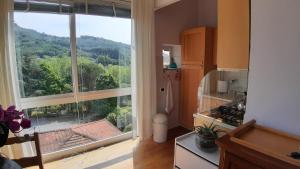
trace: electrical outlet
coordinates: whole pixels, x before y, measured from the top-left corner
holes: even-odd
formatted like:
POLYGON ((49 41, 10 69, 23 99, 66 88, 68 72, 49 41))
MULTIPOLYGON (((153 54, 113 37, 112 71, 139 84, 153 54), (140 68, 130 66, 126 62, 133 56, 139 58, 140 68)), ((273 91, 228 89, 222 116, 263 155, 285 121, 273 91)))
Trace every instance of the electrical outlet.
POLYGON ((164 88, 160 88, 160 91, 163 92, 166 90, 164 88))

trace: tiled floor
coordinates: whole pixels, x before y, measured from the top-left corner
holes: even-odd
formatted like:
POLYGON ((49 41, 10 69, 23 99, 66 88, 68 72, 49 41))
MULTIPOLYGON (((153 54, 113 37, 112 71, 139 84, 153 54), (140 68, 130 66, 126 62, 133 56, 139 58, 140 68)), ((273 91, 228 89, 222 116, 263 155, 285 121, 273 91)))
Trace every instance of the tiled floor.
POLYGON ((187 130, 179 127, 169 131, 168 141, 164 143, 160 144, 154 142, 150 139, 143 141, 139 142, 138 140, 129 140, 116 144, 106 147, 100 148, 96 150, 88 152, 68 158, 60 160, 45 164, 45 169, 103 169, 165 169, 169 169, 173 168, 174 144, 174 138, 180 135, 184 134, 188 132, 187 130))

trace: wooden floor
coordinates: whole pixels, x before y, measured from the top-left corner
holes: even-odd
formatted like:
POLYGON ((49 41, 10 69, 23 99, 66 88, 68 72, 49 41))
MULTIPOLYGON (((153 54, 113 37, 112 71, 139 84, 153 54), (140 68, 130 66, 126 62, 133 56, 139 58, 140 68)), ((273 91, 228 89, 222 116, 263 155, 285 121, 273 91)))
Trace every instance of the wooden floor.
POLYGON ((153 142, 152 139, 147 140, 140 142, 140 143, 134 151, 133 160, 134 164, 133 168, 136 169, 172 169, 173 167, 174 147, 175 137, 182 135, 190 131, 180 127, 173 129, 169 131, 168 140, 167 142, 160 144, 153 142))
MULTIPOLYGON (((164 143, 159 144, 152 141, 152 139, 148 139, 144 141, 133 140, 129 140, 110 146, 102 148, 64 159, 45 164, 45 169, 111 169, 173 169, 174 143, 175 137, 185 134, 189 131, 181 127, 177 127, 168 131, 168 141, 164 143)), ((32 167, 29 169, 37 169, 32 167)))

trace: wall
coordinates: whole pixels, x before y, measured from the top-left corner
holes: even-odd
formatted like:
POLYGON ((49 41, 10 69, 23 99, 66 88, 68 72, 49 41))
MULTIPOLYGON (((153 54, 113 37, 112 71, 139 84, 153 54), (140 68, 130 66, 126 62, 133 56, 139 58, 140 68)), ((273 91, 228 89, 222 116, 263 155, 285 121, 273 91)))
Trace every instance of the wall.
MULTIPOLYGON (((197 26, 197 0, 181 0, 181 1, 160 9, 155 12, 156 38, 157 45, 160 46, 159 42, 162 42, 166 44, 179 44, 179 33, 182 31, 187 28, 191 28, 197 26)), ((160 51, 159 53, 156 54, 160 54, 160 51)))
MULTIPOLYGON (((197 0, 183 0, 168 6, 160 9, 155 12, 156 49, 157 79, 157 100, 158 112, 164 112, 165 104, 166 92, 160 92, 160 88, 166 88, 166 76, 163 72, 163 66, 161 53, 163 44, 173 44, 180 45, 179 33, 185 29, 190 28, 197 26, 197 0)), ((174 101, 175 109, 173 113, 170 114, 169 119, 169 128, 172 128, 178 126, 179 104, 179 81, 177 81, 173 78, 175 73, 174 71, 168 71, 173 79, 174 101)))
MULTIPOLYGON (((157 98, 158 112, 164 112, 165 102, 165 92, 160 92, 160 88, 166 88, 166 83, 165 76, 163 72, 162 60, 161 51, 164 44, 171 44, 180 45, 180 41, 179 36, 181 31, 201 25, 215 26, 217 23, 216 16, 217 18, 216 9, 217 9, 216 2, 218 0, 181 0, 181 1, 160 9, 155 12, 156 45, 157 83, 157 98)), ((174 111, 169 117, 169 128, 178 126, 179 102, 179 81, 173 79, 174 87, 174 102, 176 106, 174 111)), ((171 72, 171 76, 174 77, 175 72, 171 72)))
POLYGON ((211 27, 216 27, 217 25, 217 0, 198 0, 198 25, 203 25, 211 27))
POLYGON ((300 12, 300 0, 252 0, 252 4, 251 11, 252 15, 251 20, 251 46, 248 90, 246 120, 256 119, 258 123, 264 125, 295 134, 300 135, 300 127, 299 123, 300 117, 299 102, 300 96, 300 47, 300 24, 299 20, 300 12))

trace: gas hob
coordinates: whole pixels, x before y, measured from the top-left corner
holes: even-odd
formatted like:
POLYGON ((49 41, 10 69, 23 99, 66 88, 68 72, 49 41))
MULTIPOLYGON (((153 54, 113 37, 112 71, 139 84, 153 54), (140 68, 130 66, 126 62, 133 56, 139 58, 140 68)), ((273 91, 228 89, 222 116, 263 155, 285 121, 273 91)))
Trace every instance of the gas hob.
POLYGON ((236 105, 231 105, 233 106, 219 106, 218 108, 211 110, 210 114, 208 116, 212 117, 216 119, 219 119, 224 123, 234 126, 238 127, 239 126, 243 123, 243 120, 245 112, 244 110, 239 110, 236 105))

